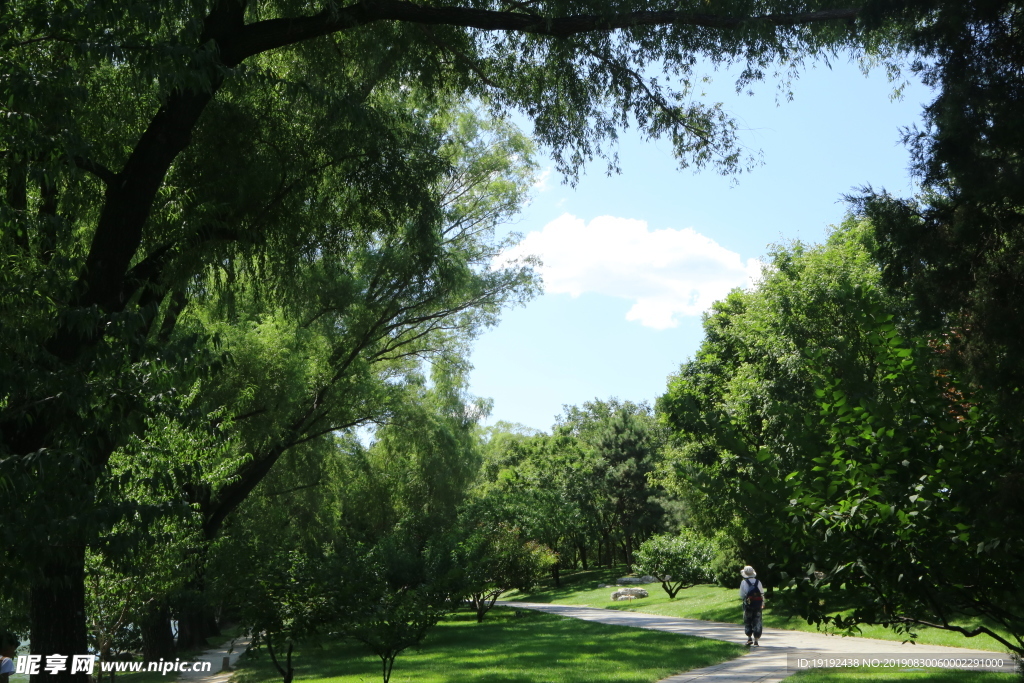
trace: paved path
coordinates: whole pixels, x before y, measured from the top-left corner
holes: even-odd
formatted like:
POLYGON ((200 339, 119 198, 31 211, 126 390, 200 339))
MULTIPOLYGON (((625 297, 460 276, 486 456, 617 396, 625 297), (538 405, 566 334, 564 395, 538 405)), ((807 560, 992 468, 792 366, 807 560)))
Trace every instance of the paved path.
MULTIPOLYGON (((793 674, 787 663, 788 657, 828 657, 865 655, 911 657, 1002 658, 1009 662, 1010 656, 988 651, 918 644, 905 644, 898 642, 865 638, 833 636, 817 633, 776 629, 765 629, 760 640, 761 645, 739 658, 716 665, 675 675, 659 683, 775 683, 793 674)), ((613 610, 553 604, 501 601, 498 605, 529 609, 601 623, 671 632, 743 644, 747 640, 740 625, 613 610)))
POLYGON ((234 672, 231 668, 223 671, 223 663, 224 657, 229 657, 229 667, 234 667, 238 659, 245 651, 249 643, 249 638, 239 638, 232 641, 227 641, 219 647, 205 651, 194 660, 197 661, 208 661, 212 663, 210 672, 197 672, 193 671, 179 673, 177 680, 182 683, 227 683, 234 672))

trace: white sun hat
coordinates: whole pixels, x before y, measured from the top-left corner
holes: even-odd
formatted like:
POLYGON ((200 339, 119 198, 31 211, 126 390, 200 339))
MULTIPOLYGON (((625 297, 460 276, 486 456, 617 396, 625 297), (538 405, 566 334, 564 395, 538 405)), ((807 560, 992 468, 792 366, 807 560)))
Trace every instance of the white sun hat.
POLYGON ((745 566, 741 571, 741 575, 745 578, 751 578, 756 577, 756 571, 750 566, 745 566))

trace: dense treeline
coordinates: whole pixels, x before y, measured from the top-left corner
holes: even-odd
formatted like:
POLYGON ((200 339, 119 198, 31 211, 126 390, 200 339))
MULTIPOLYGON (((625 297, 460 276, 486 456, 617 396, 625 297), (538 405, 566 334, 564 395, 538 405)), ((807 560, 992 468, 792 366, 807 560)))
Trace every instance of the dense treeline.
POLYGON ((666 507, 671 508, 659 486, 652 484, 649 475, 657 466, 667 436, 648 406, 613 400, 596 400, 579 407, 567 407, 550 434, 531 435, 493 428, 486 444, 483 480, 473 500, 483 514, 514 521, 535 538, 555 550, 560 561, 553 568, 556 585, 559 569, 618 563, 632 564, 639 544, 668 525, 666 507))

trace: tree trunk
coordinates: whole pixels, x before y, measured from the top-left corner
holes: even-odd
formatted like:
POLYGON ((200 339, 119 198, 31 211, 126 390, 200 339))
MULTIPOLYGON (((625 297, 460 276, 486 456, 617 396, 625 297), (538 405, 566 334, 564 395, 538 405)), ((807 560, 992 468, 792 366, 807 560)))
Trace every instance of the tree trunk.
POLYGON ((210 629, 210 616, 205 605, 190 605, 180 611, 177 616, 178 628, 177 648, 181 651, 185 650, 204 649, 209 648, 206 638, 217 634, 210 629))
POLYGON ((287 653, 285 666, 282 667, 277 658, 272 645, 269 634, 266 641, 267 648, 275 667, 282 676, 284 683, 291 683, 294 675, 294 670, 291 664, 293 649, 293 644, 289 642, 287 653))
POLYGON ((206 598, 205 587, 205 563, 206 555, 204 551, 199 564, 200 568, 196 574, 189 582, 182 603, 177 611, 178 630, 177 647, 179 651, 195 649, 204 649, 208 648, 207 637, 221 635, 212 610, 206 598))
POLYGON ((213 636, 218 637, 222 635, 219 623, 217 619, 212 606, 207 603, 204 607, 204 611, 207 620, 206 627, 207 636, 213 636))
POLYGON ((552 565, 552 575, 555 587, 560 587, 560 562, 556 562, 556 563, 552 565))
POLYGON ((586 544, 584 543, 579 545, 578 546, 578 552, 581 563, 582 569, 584 571, 588 569, 587 553, 586 544))
POLYGON ((174 638, 171 628, 170 609, 166 598, 149 604, 139 624, 143 641, 143 656, 145 661, 172 660, 176 657, 176 650, 174 638))
POLYGON ((482 623, 485 611, 485 599, 483 594, 473 593, 470 597, 472 607, 476 614, 477 620, 478 623, 482 623))
POLYGON ((85 544, 63 549, 62 556, 51 560, 43 566, 43 576, 31 586, 29 606, 31 653, 43 656, 39 673, 31 676, 31 683, 87 683, 87 675, 84 671, 71 675, 72 655, 87 655, 87 647, 85 623, 85 597, 84 574, 85 544), (65 670, 52 675, 45 672, 46 655, 67 655, 65 670))

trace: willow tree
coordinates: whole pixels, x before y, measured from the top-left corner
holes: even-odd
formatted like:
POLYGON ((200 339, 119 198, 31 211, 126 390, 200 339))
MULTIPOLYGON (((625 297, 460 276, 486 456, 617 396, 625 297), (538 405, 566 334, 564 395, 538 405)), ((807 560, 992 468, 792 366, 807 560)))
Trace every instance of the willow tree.
MULTIPOLYGON (((232 473, 226 484, 205 483, 189 490, 190 502, 200 509, 202 536, 209 543, 228 517, 273 469, 284 453, 299 446, 316 453, 315 441, 330 442, 334 432, 370 422, 384 424, 396 419, 411 423, 408 413, 423 380, 419 368, 424 357, 431 360, 435 381, 459 384, 465 372, 464 349, 476 332, 495 322, 500 309, 530 296, 535 284, 527 263, 493 270, 489 264, 509 242, 494 238, 495 227, 517 211, 529 188, 533 168, 530 142, 514 128, 461 110, 435 112, 422 120, 423 136, 437 147, 418 150, 437 168, 420 168, 417 178, 433 192, 437 215, 425 216, 421 207, 402 207, 401 197, 345 197, 354 188, 328 173, 302 192, 304 220, 344 226, 339 240, 326 242, 275 277, 273 265, 260 256, 242 253, 213 269, 217 280, 195 294, 178 325, 180 330, 215 338, 232 361, 222 373, 194 385, 208 414, 227 407, 231 425, 223 431, 235 443, 230 457, 214 466, 232 473)), ((201 615, 180 613, 179 642, 203 643, 207 634, 201 615)), ((387 105, 394 111, 408 112, 421 102, 407 94, 387 105)))
MULTIPOLYGON (((534 119, 536 134, 570 177, 629 124, 671 141, 682 163, 732 172, 745 164, 733 125, 720 109, 689 100, 694 60, 741 61, 748 79, 779 63, 858 43, 858 8, 831 2, 487 2, 450 4, 368 1, 349 4, 227 0, 118 0, 50 2, 19 0, 0 5, 3 198, 0 321, 0 412, 5 586, 29 589, 33 649, 40 653, 85 652, 82 578, 85 547, 125 510, 100 506, 96 493, 112 455, 132 437, 139 438, 179 392, 228 362, 201 330, 177 329, 195 293, 240 277, 228 264, 245 263, 244 282, 267 291, 289 286, 296 271, 323 256, 325 279, 363 272, 353 265, 330 269, 326 262, 347 250, 407 244, 409 271, 377 271, 433 292, 444 241, 440 180, 450 169, 429 122, 429 113, 451 98, 474 96, 497 112, 518 108, 534 119), (657 64, 683 84, 672 91, 646 72, 657 64)), ((370 278, 368 289, 386 298, 388 283, 370 278)), ((328 363, 343 364, 354 349, 325 357, 328 363)))

